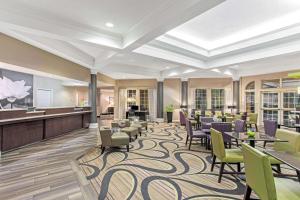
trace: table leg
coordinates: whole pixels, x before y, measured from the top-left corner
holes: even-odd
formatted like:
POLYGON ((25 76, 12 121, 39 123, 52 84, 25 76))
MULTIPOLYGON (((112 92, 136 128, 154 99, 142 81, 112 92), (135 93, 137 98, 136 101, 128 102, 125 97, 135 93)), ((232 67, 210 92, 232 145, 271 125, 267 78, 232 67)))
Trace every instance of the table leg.
POLYGON ((300 183, 300 171, 298 170, 296 170, 297 176, 300 183))

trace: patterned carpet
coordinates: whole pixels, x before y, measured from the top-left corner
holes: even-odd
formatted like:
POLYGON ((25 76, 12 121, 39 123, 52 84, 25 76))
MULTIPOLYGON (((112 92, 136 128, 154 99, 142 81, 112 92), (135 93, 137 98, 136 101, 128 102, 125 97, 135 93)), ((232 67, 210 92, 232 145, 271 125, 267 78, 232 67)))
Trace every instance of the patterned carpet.
POLYGON ((115 199, 119 200, 126 199, 157 199, 161 200, 168 199, 242 199, 244 191, 244 183, 235 177, 230 175, 224 175, 221 184, 217 182, 219 168, 215 166, 215 171, 210 172, 211 160, 210 152, 206 151, 204 146, 197 143, 192 144, 192 151, 189 151, 185 143, 186 132, 182 129, 177 130, 174 126, 170 126, 166 124, 162 124, 153 126, 153 132, 145 133, 132 143, 129 154, 125 149, 117 149, 111 148, 101 155, 99 149, 94 148, 82 157, 79 160, 81 168, 89 181, 99 195, 97 199, 115 199))

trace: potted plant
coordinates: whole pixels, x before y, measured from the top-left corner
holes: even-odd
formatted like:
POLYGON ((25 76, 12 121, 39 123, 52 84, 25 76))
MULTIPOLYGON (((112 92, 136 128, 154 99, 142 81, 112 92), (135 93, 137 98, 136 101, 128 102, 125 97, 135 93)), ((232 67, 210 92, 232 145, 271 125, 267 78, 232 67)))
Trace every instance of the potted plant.
POLYGON ((165 109, 165 110, 167 114, 167 123, 172 123, 172 119, 174 108, 175 107, 171 104, 169 105, 167 105, 165 109))

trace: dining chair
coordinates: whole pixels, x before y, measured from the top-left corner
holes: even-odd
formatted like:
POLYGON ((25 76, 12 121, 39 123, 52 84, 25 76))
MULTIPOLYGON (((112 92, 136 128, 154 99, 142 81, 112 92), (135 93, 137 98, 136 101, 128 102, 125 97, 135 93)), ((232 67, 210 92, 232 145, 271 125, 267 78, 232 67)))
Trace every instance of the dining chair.
POLYGON ((205 114, 204 112, 205 117, 212 117, 212 112, 208 110, 205 110, 205 114))
POLYGON ((182 111, 179 112, 180 121, 180 125, 185 127, 186 125, 186 117, 182 111))
POLYGON ((244 159, 244 163, 246 178, 246 190, 244 196, 244 200, 249 200, 252 192, 252 189, 258 197, 262 200, 281 200, 300 199, 300 184, 290 179, 282 178, 274 178, 272 171, 272 169, 269 158, 267 155, 245 143, 242 143, 242 151, 244 159))
POLYGON ((186 144, 186 146, 189 139, 189 151, 191 148, 191 146, 193 139, 198 138, 196 139, 201 139, 201 142, 202 144, 204 139, 206 143, 207 141, 207 137, 206 133, 203 132, 199 130, 197 131, 193 131, 191 121, 187 119, 186 120, 186 127, 187 133, 186 144))
POLYGON ((129 137, 126 133, 122 132, 112 133, 111 129, 107 129, 99 128, 100 135, 102 144, 101 145, 101 154, 103 154, 105 150, 106 147, 126 146, 128 153, 129 151, 129 137))
POLYGON ((234 125, 235 123, 234 130, 234 131, 238 133, 245 132, 246 125, 244 120, 235 120, 234 125))
POLYGON ((241 174, 241 168, 240 163, 243 163, 243 158, 242 153, 240 149, 225 149, 224 143, 223 136, 221 132, 213 128, 211 128, 211 135, 212 145, 213 155, 213 159, 211 167, 211 171, 213 171, 215 163, 216 164, 221 164, 219 174, 218 183, 220 183, 223 174, 241 174), (230 172, 224 172, 224 170, 225 164, 229 165, 234 164, 238 165, 237 166, 237 172, 234 171, 230 172), (221 162, 215 162, 217 158, 221 162))
POLYGON ((223 116, 223 115, 222 111, 214 111, 214 114, 216 117, 223 116))
POLYGON ((285 151, 293 153, 300 152, 300 133, 293 131, 285 129, 277 129, 276 134, 276 138, 287 141, 288 142, 274 142, 274 149, 278 151, 285 151))
MULTIPOLYGON (((278 126, 277 121, 271 120, 264 120, 264 130, 266 135, 273 137, 275 137, 275 136, 277 129, 278 126)), ((267 143, 267 141, 264 141, 264 149, 267 143)))
POLYGON ((228 132, 232 132, 232 124, 227 122, 213 122, 211 126, 211 128, 212 128, 222 133, 224 142, 227 147, 227 144, 229 148, 231 148, 232 140, 233 139, 229 136, 223 133, 228 132))
POLYGON ((258 114, 256 113, 249 113, 249 118, 246 123, 247 125, 247 127, 251 128, 252 126, 253 125, 254 125, 257 132, 258 132, 257 122, 258 118, 258 114))

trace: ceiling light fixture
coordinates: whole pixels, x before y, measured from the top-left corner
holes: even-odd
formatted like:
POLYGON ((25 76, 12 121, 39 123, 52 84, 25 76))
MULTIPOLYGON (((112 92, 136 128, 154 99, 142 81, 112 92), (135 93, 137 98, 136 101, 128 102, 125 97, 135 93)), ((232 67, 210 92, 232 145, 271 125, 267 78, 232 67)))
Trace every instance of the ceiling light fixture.
POLYGON ((211 71, 219 73, 222 72, 220 70, 215 68, 216 69, 212 69, 211 71))
POLYGON ((196 71, 195 69, 188 69, 184 71, 183 74, 190 73, 196 71))
POLYGON ((114 26, 114 24, 110 22, 106 22, 106 24, 105 25, 110 28, 113 28, 114 26))
POLYGON ((177 72, 173 72, 168 75, 169 77, 178 75, 178 73, 177 72))
POLYGON ((231 71, 229 70, 227 70, 223 73, 226 75, 232 76, 233 75, 231 71))

